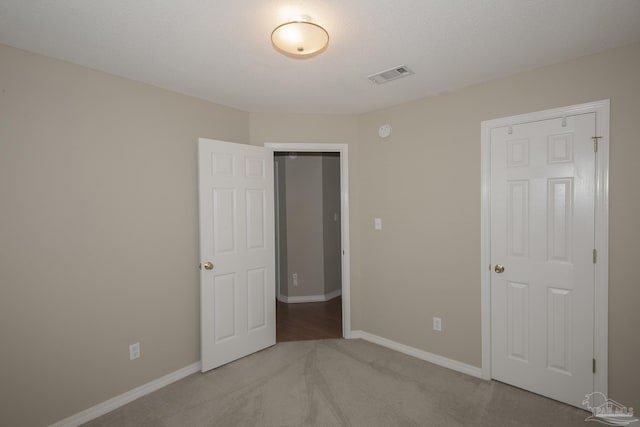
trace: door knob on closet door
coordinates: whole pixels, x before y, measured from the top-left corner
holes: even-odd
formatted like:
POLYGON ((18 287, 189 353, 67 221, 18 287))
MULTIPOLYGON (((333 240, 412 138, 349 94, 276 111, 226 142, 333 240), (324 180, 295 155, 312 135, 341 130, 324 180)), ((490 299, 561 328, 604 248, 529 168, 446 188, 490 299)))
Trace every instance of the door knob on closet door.
POLYGON ((213 270, 214 266, 211 262, 205 262, 205 263, 201 265, 203 265, 205 270, 213 270))
POLYGON ((496 267, 495 268, 494 271, 497 273, 503 273, 505 269, 504 265, 498 264, 494 266, 496 267))

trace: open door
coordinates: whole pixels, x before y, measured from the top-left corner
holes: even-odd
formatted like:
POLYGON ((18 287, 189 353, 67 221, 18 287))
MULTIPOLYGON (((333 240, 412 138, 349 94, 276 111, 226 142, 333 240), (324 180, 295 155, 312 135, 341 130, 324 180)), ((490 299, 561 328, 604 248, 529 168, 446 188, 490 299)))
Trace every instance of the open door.
POLYGON ((273 151, 266 148, 200 138, 198 148, 200 249, 201 269, 200 277, 201 289, 201 360, 203 372, 227 363, 275 344, 275 248, 274 215, 273 151))

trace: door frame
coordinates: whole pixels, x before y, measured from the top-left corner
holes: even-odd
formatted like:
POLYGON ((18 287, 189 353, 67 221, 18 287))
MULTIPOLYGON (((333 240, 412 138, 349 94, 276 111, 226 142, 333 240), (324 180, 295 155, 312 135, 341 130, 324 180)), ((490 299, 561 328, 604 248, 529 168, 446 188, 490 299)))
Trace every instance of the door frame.
POLYGON ((482 377, 488 380, 492 378, 491 365, 492 361, 491 346, 491 259, 490 255, 491 241, 490 219, 491 169, 490 161, 491 151, 491 130, 495 128, 589 113, 596 113, 596 129, 600 138, 596 157, 595 198, 595 248, 597 252, 597 260, 595 266, 594 315, 594 358, 596 362, 596 371, 594 375, 594 390, 608 395, 608 297, 609 215, 609 158, 610 140, 609 135, 610 99, 587 103, 484 121, 481 122, 481 261, 480 265, 481 295, 482 377))
POLYGON ((320 143, 264 143, 264 147, 273 150, 274 152, 304 152, 311 153, 336 152, 340 154, 340 174, 341 196, 341 233, 342 255, 342 270, 341 274, 342 284, 342 312, 343 338, 351 338, 350 282, 350 252, 349 229, 350 221, 349 213, 348 148, 348 144, 320 143))
POLYGON ((279 165, 274 156, 274 197, 275 219, 275 225, 274 230, 276 246, 275 251, 275 288, 276 298, 278 298, 281 293, 281 288, 280 284, 281 278, 280 262, 281 258, 280 247, 280 225, 279 223, 280 213, 279 170, 279 165))

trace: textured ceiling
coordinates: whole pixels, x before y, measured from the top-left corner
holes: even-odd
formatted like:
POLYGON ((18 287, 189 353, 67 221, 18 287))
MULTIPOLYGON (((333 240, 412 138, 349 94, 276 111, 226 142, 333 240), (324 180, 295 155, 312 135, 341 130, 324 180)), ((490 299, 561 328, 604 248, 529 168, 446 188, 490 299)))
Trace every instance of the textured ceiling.
POLYGON ((0 0, 0 43, 39 53, 248 111, 319 113, 358 113, 377 109, 517 72, 581 56, 608 48, 640 42, 640 0, 243 0, 227 1, 201 0, 119 0, 99 1, 77 0, 0 0), (305 60, 292 59, 279 54, 270 43, 271 29, 299 14, 307 14, 329 31, 330 47, 321 55, 305 60), (366 76, 405 63, 416 75, 379 85, 372 84, 366 76))

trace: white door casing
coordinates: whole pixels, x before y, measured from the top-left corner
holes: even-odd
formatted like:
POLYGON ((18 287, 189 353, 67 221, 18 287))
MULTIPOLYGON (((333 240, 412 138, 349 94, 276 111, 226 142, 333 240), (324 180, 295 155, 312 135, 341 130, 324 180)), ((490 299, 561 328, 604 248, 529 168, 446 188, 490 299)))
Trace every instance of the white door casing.
POLYGON ((580 407, 585 394, 594 391, 607 392, 607 328, 607 271, 608 253, 607 240, 608 218, 607 199, 608 153, 608 100, 490 121, 482 123, 483 164, 482 183, 482 291, 483 377, 497 379, 580 407), (594 153, 593 136, 600 136, 598 152, 594 153), (506 268, 502 274, 494 272, 495 264, 503 264, 506 268), (592 373, 592 359, 596 359, 596 373, 592 373), (597 252, 597 263, 593 262, 594 248, 597 252))
POLYGON ((265 143, 264 146, 276 152, 301 152, 312 153, 335 152, 340 154, 340 175, 341 197, 341 235, 342 257, 342 271, 341 275, 342 287, 342 302, 343 338, 351 338, 350 281, 350 247, 349 230, 350 226, 349 217, 349 175, 348 144, 322 143, 265 143))
POLYGON ((200 138, 198 148, 200 249, 201 263, 211 262, 215 267, 211 270, 201 268, 201 368, 204 372, 275 344, 275 261, 273 152, 266 148, 200 138))

